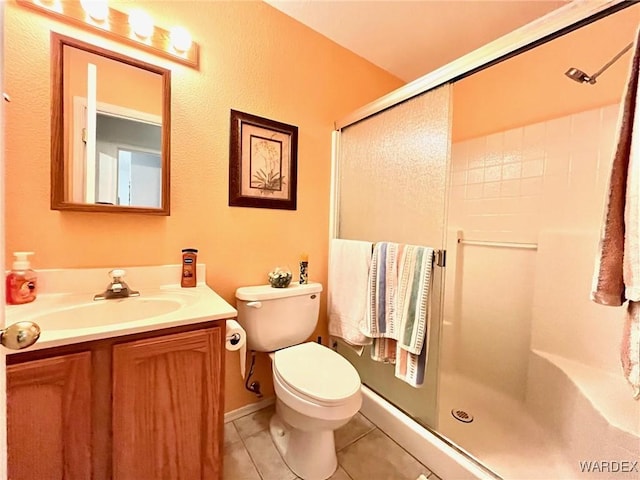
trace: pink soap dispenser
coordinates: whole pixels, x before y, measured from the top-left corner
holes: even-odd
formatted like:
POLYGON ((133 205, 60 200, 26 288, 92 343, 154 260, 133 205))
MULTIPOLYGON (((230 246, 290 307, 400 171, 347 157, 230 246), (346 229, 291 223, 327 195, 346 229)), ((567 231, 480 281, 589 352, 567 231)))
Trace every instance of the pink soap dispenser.
POLYGON ((30 268, 30 264, 27 257, 34 252, 14 252, 15 260, 13 264, 12 269, 6 277, 6 303, 10 305, 15 305, 28 303, 35 300, 37 292, 37 277, 35 272, 30 268))

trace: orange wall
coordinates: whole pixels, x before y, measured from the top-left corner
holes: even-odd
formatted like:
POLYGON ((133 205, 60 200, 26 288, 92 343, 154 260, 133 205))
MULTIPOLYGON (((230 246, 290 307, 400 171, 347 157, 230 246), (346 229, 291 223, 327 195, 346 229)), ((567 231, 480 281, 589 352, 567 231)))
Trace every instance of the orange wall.
MULTIPOLYGON (((34 268, 73 267, 105 267, 180 263, 182 247, 197 247, 200 251, 198 260, 207 265, 207 283, 233 305, 237 286, 265 283, 268 270, 287 263, 294 270, 301 252, 309 252, 310 279, 326 283, 327 271, 331 135, 334 120, 400 86, 402 82, 263 3, 239 1, 227 2, 170 1, 141 3, 164 29, 179 23, 188 27, 201 47, 201 63, 199 72, 52 20, 8 2, 5 15, 5 89, 13 99, 6 107, 6 239, 7 259, 14 250, 35 251, 34 268), (172 69, 172 129, 171 216, 159 218, 153 216, 52 211, 49 207, 50 75, 49 38, 50 29, 172 69), (299 126, 297 211, 228 207, 229 112, 231 108, 299 126)), ((226 412, 255 401, 255 397, 243 388, 236 354, 228 354, 226 374, 226 412)), ((261 356, 256 375, 270 395, 272 386, 268 362, 261 356)), ((326 336, 326 304, 323 300, 318 333, 326 336)))
POLYGON ((580 29, 458 81, 453 86, 453 141, 455 142, 550 119, 619 102, 624 88, 632 53, 628 52, 600 76, 594 85, 580 84, 563 75, 570 67, 575 67, 591 75, 597 71, 617 53, 634 40, 640 19, 640 4, 611 15, 580 29))

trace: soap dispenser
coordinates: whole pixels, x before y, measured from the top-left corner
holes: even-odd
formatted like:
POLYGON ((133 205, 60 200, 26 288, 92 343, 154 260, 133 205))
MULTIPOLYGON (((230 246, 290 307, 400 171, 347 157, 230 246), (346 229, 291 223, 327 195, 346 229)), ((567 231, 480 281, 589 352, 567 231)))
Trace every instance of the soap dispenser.
POLYGON ((13 264, 12 269, 6 277, 6 303, 10 305, 25 304, 35 300, 37 292, 37 277, 35 272, 30 268, 30 264, 27 257, 34 252, 14 252, 15 260, 13 264))

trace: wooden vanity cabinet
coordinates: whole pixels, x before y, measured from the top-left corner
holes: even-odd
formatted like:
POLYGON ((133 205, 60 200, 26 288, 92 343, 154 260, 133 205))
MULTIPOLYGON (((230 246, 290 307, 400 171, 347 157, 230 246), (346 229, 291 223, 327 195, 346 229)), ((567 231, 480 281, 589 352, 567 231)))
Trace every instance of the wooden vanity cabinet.
POLYGON ((113 348, 113 480, 168 479, 218 479, 222 477, 220 469, 221 461, 219 445, 221 439, 219 416, 222 407, 216 385, 220 381, 222 357, 219 347, 222 331, 218 328, 165 336, 119 344, 113 348))
POLYGON ((214 480, 222 478, 224 360, 224 320, 195 325, 7 356, 8 405, 9 479, 94 480, 214 480))
POLYGON ((12 480, 57 479, 91 479, 91 390, 90 386, 91 352, 81 352, 7 366, 7 424, 8 446, 8 478, 12 480))

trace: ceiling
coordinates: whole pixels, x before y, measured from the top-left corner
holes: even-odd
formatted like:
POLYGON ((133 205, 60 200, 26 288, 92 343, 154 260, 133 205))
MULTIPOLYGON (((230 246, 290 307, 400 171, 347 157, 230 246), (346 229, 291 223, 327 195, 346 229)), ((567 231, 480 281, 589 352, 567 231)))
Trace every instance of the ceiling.
POLYGON ((527 1, 497 0, 381 0, 264 0, 274 7, 332 40, 407 82, 422 76, 449 62, 566 4, 568 0, 531 0, 527 1))

